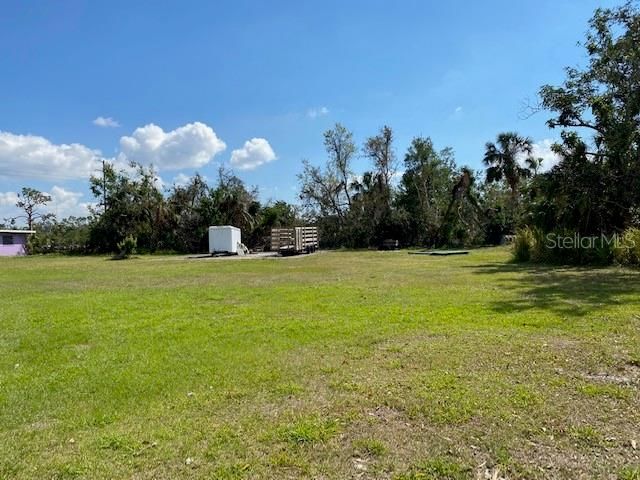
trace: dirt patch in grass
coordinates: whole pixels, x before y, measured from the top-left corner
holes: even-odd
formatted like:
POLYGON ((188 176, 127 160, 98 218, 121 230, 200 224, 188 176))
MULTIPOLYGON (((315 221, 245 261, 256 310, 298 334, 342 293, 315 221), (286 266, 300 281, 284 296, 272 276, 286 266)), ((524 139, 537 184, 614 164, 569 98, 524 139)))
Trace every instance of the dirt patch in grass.
POLYGON ((640 385, 640 368, 636 362, 626 362, 620 364, 614 373, 591 373, 583 375, 585 379, 605 383, 620 385, 640 385))

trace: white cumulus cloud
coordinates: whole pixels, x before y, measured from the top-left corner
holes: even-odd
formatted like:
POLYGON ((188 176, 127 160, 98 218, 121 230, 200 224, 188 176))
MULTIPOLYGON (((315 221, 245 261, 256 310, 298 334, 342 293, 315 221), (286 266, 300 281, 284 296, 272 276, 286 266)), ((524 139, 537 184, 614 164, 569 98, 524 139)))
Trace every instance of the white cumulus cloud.
POLYGON ((96 118, 91 122, 95 125, 100 127, 111 128, 119 127, 120 123, 111 117, 104 117, 100 116, 96 118))
POLYGON ((190 176, 183 173, 179 173, 179 174, 175 176, 173 180, 173 184, 179 187, 181 187, 185 186, 190 182, 191 178, 190 176))
POLYGON ((9 219, 10 219, 18 215, 18 210, 15 206, 18 199, 17 192, 8 191, 10 192, 0 192, 0 224, 4 223, 8 223, 9 219))
POLYGON ((314 119, 318 117, 325 116, 329 114, 329 109, 325 106, 321 106, 323 107, 316 108, 312 108, 307 111, 307 116, 312 119, 314 119))
POLYGON ((259 166, 272 161, 277 158, 272 148, 267 140, 263 138, 253 138, 250 140, 246 141, 242 148, 233 150, 231 156, 231 166, 242 170, 253 170, 259 166))
POLYGON ((32 135, 21 135, 0 131, 0 177, 41 178, 49 179, 54 178, 87 178, 98 168, 102 157, 101 152, 76 143, 70 144, 54 144, 44 137, 32 135))
POLYGON ((82 202, 81 200, 84 195, 83 193, 70 191, 58 186, 53 186, 49 194, 52 200, 50 201, 46 207, 46 211, 55 214, 58 219, 60 219, 71 216, 82 217, 89 215, 89 207, 96 204, 93 202, 82 202))
POLYGON ((551 148, 555 141, 551 139, 543 139, 533 144, 533 148, 532 155, 535 158, 542 158, 542 164, 539 171, 547 171, 554 167, 560 160, 560 158, 551 148))
POLYGON ((0 207, 13 206, 15 205, 18 200, 18 196, 16 192, 0 192, 0 207))
POLYGON ((160 170, 173 170, 185 168, 199 168, 209 163, 213 157, 224 150, 227 146, 216 134, 210 126, 200 122, 194 122, 167 132, 157 125, 151 124, 136 129, 131 136, 124 136, 120 138, 121 159, 132 160, 147 165, 152 164, 160 170))

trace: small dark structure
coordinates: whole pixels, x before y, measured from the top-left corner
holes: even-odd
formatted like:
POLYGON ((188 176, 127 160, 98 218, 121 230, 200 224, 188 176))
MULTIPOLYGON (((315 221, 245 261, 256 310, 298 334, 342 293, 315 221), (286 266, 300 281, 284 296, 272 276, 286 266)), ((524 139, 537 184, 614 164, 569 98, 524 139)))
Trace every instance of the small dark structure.
POLYGON ((380 246, 380 250, 394 250, 399 249, 400 245, 398 240, 392 239, 385 239, 380 246))

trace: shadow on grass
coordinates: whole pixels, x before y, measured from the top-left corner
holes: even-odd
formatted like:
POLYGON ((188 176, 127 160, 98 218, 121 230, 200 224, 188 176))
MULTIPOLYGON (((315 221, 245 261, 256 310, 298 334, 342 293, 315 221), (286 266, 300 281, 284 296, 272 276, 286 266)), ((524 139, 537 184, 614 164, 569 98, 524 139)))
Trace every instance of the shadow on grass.
POLYGON ((492 282, 499 287, 514 293, 510 299, 503 299, 493 302, 492 307, 496 312, 508 314, 535 309, 548 310, 561 315, 577 317, 583 316, 603 307, 618 306, 640 306, 640 272, 613 267, 582 267, 505 263, 492 263, 467 267, 474 269, 474 273, 481 275, 496 275, 492 282))

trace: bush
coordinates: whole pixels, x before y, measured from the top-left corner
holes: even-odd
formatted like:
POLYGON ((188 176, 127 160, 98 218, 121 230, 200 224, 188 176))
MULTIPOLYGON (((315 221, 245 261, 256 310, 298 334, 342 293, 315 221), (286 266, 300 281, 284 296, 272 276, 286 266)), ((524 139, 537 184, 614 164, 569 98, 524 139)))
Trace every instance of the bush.
POLYGON ((633 227, 626 229, 620 237, 619 236, 613 251, 613 255, 615 262, 621 265, 632 266, 640 266, 640 228, 633 227))
MULTIPOLYGON (((607 237, 600 235, 581 235, 573 231, 565 230, 558 230, 545 233, 541 229, 526 227, 518 230, 514 243, 513 257, 516 262, 530 261, 536 263, 575 265, 606 265, 611 263, 613 258, 613 246, 607 237)), ((637 242, 640 246, 640 236, 637 242)))
POLYGON ((131 235, 127 235, 124 239, 117 243, 117 246, 119 250, 119 257, 124 259, 129 258, 131 254, 135 253, 137 245, 137 238, 131 235))
POLYGON ((513 254, 515 262, 526 262, 531 260, 532 251, 535 247, 535 237, 532 229, 528 227, 525 227, 518 230, 515 237, 513 249, 513 254))

